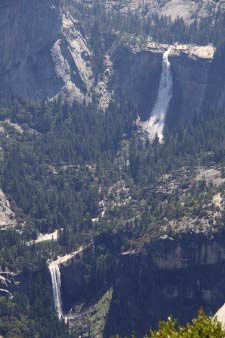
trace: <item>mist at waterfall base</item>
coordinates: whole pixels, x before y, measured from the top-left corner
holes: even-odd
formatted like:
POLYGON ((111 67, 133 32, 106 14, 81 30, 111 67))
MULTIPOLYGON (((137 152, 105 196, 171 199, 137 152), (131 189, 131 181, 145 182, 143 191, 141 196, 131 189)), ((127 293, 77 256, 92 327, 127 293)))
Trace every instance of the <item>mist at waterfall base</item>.
POLYGON ((172 75, 171 70, 171 65, 169 60, 169 56, 171 49, 166 50, 163 55, 162 66, 162 71, 157 98, 149 120, 146 121, 141 124, 143 128, 147 133, 150 141, 153 142, 157 135, 161 144, 163 141, 163 133, 165 122, 166 115, 168 110, 170 101, 172 97, 173 83, 172 75))
POLYGON ((52 283, 53 293, 55 309, 57 313, 59 319, 62 319, 63 317, 62 303, 61 292, 61 273, 59 267, 59 265, 53 262, 49 264, 49 269, 51 277, 52 283))

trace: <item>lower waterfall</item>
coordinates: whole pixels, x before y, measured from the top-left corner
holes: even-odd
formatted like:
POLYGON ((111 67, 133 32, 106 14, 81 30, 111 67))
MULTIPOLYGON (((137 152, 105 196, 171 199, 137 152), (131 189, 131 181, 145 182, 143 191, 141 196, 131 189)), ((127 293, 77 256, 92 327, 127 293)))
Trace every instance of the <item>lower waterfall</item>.
POLYGON ((166 115, 168 110, 170 101, 172 97, 173 83, 172 75, 171 70, 171 65, 169 60, 169 56, 171 49, 166 50, 163 55, 162 68, 162 72, 159 87, 158 94, 153 110, 149 119, 141 124, 143 128, 148 134, 148 136, 151 142, 154 140, 157 135, 161 144, 163 141, 163 133, 166 115))
POLYGON ((52 262, 49 265, 49 269, 51 277, 52 283, 53 292, 55 309, 57 313, 59 319, 63 318, 62 302, 61 291, 61 275, 58 263, 52 262))
POLYGON ((56 260, 52 261, 48 261, 48 268, 50 272, 52 284, 53 293, 55 309, 57 313, 59 319, 63 319, 66 323, 68 319, 68 317, 64 315, 63 310, 62 302, 61 287, 61 279, 60 264, 67 262, 73 258, 77 255, 88 249, 88 248, 92 246, 92 244, 90 244, 84 247, 82 246, 75 251, 72 252, 63 256, 58 256, 56 260))

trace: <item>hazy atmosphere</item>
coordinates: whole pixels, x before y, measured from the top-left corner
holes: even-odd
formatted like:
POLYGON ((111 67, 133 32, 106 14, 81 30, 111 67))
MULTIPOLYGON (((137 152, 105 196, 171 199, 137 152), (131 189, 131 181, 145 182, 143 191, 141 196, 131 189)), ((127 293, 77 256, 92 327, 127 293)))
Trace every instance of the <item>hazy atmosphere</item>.
POLYGON ((0 338, 225 338, 225 0, 0 0, 0 338))

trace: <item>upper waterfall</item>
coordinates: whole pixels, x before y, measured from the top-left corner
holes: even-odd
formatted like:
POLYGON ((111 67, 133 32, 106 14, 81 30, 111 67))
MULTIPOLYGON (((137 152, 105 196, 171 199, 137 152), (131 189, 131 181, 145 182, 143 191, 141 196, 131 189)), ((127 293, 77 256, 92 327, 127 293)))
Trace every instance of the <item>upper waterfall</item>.
POLYGON ((61 293, 61 276, 60 269, 58 264, 54 262, 51 262, 49 265, 49 269, 51 276, 53 290, 54 302, 55 308, 59 319, 61 319, 63 316, 62 304, 61 293))
POLYGON ((173 83, 172 75, 171 70, 171 65, 169 60, 169 56, 171 49, 171 48, 164 52, 163 56, 162 65, 162 72, 159 87, 158 94, 153 110, 149 119, 141 124, 143 128, 148 134, 151 143, 157 135, 161 144, 163 141, 163 133, 165 122, 166 115, 168 110, 170 101, 172 97, 173 83))

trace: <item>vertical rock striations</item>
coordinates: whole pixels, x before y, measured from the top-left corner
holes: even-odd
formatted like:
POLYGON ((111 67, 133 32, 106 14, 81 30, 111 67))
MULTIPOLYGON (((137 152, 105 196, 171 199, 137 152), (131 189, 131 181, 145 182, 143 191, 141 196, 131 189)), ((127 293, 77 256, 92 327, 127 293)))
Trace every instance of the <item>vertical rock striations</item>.
POLYGON ((61 30, 61 12, 62 8, 61 0, 42 0, 38 1, 34 0, 29 1, 23 0, 3 0, 0 5, 0 74, 1 78, 0 89, 0 97, 12 97, 37 98, 49 96, 53 91, 53 82, 54 66, 51 59, 50 52, 51 46, 60 34, 61 30))
POLYGON ((69 97, 80 102, 89 97, 87 93, 90 88, 92 73, 88 63, 90 53, 88 49, 84 38, 77 28, 74 21, 67 14, 63 15, 63 0, 42 0, 38 1, 34 0, 3 0, 0 5, 0 75, 1 79, 0 88, 0 97, 7 98, 14 98, 18 97, 39 99, 42 98, 51 98, 61 95, 65 97, 69 97))
MULTIPOLYGON (((122 43, 113 49, 111 57, 114 71, 112 76, 111 85, 114 95, 117 100, 125 100, 131 103, 135 107, 142 121, 144 121, 144 126, 148 126, 148 120, 152 125, 149 131, 155 133, 153 130, 155 126, 153 122, 159 122, 153 109, 161 110, 162 99, 158 97, 161 77, 163 70, 162 57, 165 50, 171 48, 169 59, 170 64, 168 73, 163 73, 169 75, 167 79, 170 85, 170 70, 173 90, 170 86, 165 86, 165 93, 160 92, 168 98, 164 101, 167 113, 165 118, 165 123, 170 129, 176 128, 178 124, 185 124, 197 113, 203 112, 208 109, 205 102, 208 102, 209 92, 211 97, 217 92, 217 97, 222 97, 221 83, 225 83, 225 78, 221 78, 219 68, 214 66, 215 62, 214 57, 215 49, 212 45, 206 46, 184 45, 175 44, 169 45, 151 42, 145 46, 135 49, 127 43, 122 43), (155 117, 151 119, 152 113, 155 117), (212 78, 214 80, 212 85, 212 78)), ((215 100, 211 101, 211 106, 215 106, 215 100)), ((162 89, 164 84, 161 84, 162 89)), ((164 122, 161 126, 163 128, 164 122)))
POLYGON ((107 338, 118 334, 122 336, 127 336, 133 329, 137 333, 137 337, 143 337, 150 327, 157 327, 159 321, 166 320, 170 315, 178 319, 182 324, 192 320, 197 314, 202 305, 207 314, 212 315, 224 304, 225 298, 225 254, 224 243, 225 233, 219 233, 214 236, 209 236, 202 234, 187 234, 173 239, 168 237, 157 240, 145 248, 145 252, 139 253, 125 253, 121 255, 120 262, 117 272, 117 276, 113 288, 113 295, 108 315, 104 333, 104 337, 107 338))
POLYGON ((61 0, 10 0, 2 0, 0 6, 0 69, 2 73, 9 71, 13 66, 18 67, 20 64, 25 62, 29 56, 38 52, 47 46, 55 40, 59 34, 61 29, 61 13, 62 7, 61 0))
POLYGON ((162 72, 159 87, 157 98, 152 112, 150 117, 147 121, 142 124, 143 129, 148 133, 148 136, 151 142, 157 137, 159 138, 159 142, 162 143, 163 141, 163 133, 165 122, 166 116, 170 102, 172 96, 173 82, 171 71, 171 65, 169 59, 170 48, 163 53, 162 68, 162 72))

